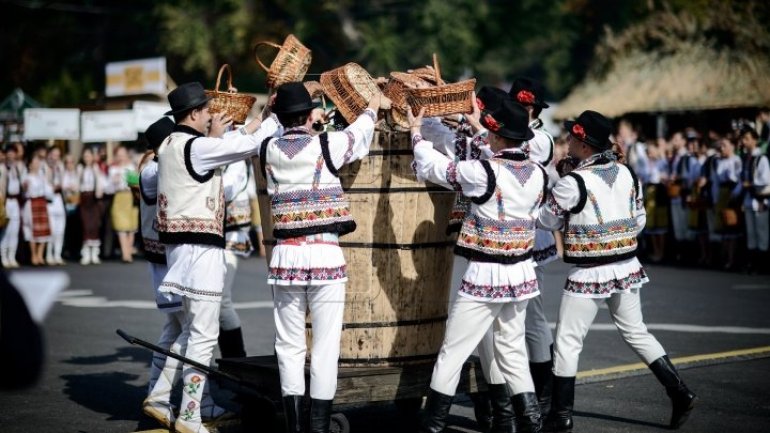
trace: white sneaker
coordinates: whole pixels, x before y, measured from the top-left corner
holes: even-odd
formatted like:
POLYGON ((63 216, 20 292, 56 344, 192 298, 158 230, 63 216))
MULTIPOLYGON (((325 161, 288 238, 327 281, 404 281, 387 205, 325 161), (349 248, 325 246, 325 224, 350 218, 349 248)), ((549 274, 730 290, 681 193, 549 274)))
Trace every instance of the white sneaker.
POLYGON ((100 249, 99 247, 91 247, 91 262, 94 264, 100 264, 101 262, 99 257, 100 249))
POLYGON ((83 265, 88 265, 91 263, 91 259, 90 252, 88 248, 83 248, 81 251, 81 255, 80 264, 83 265))
POLYGON ((14 269, 20 267, 19 263, 14 259, 16 258, 11 258, 9 263, 9 267, 14 269))

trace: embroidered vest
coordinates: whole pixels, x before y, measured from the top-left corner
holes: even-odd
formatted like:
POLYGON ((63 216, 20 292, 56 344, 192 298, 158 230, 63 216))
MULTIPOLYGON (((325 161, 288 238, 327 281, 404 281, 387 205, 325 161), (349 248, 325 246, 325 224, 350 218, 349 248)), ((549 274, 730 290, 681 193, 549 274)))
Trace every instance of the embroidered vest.
POLYGON ((198 136, 185 131, 190 128, 178 127, 161 145, 158 150, 159 178, 158 187, 157 222, 160 241, 165 244, 197 244, 208 245, 224 248, 224 195, 220 169, 211 170, 203 175, 197 174, 193 169, 191 158, 191 145, 198 136))
POLYGON ((640 196, 637 179, 633 171, 626 166, 612 161, 600 160, 599 164, 580 167, 567 175, 577 181, 580 196, 578 204, 570 211, 564 228, 564 259, 565 263, 584 264, 603 264, 624 260, 635 256, 637 247, 637 234, 641 228, 637 226, 637 200, 640 196))
POLYGON ((243 185, 233 185, 236 190, 232 200, 226 201, 225 216, 225 232, 235 231, 251 225, 251 212, 250 201, 247 189, 249 184, 249 172, 247 162, 244 161, 228 165, 225 169, 226 173, 232 170, 239 170, 245 173, 243 185))
POLYGON ((463 221, 455 249, 456 254, 474 261, 512 264, 531 258, 535 240, 535 223, 539 207, 544 200, 547 183, 547 179, 544 169, 536 163, 528 160, 526 154, 505 152, 490 159, 479 162, 487 174, 487 190, 483 196, 471 198, 472 204, 468 215, 463 221))
POLYGON ((159 240, 156 224, 157 204, 157 195, 151 196, 146 193, 141 176, 141 171, 152 165, 157 165, 157 162, 151 160, 147 162, 140 172, 139 182, 140 198, 140 228, 143 240, 145 258, 151 263, 166 264, 165 247, 159 240))
POLYGON ((267 180, 267 188, 270 195, 274 226, 273 234, 277 239, 303 236, 321 233, 334 233, 342 235, 355 231, 356 225, 350 213, 350 207, 338 178, 337 168, 332 164, 327 132, 314 137, 304 132, 298 131, 286 133, 282 138, 264 140, 262 145, 260 160, 262 171, 267 180))

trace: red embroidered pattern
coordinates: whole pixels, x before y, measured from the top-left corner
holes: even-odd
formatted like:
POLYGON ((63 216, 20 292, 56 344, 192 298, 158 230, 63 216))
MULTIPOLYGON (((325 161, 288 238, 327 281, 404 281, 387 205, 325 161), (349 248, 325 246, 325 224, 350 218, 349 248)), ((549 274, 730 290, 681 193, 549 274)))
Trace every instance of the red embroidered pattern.
POLYGON ((316 281, 332 281, 342 279, 347 277, 346 270, 346 264, 339 267, 302 269, 300 268, 287 268, 271 267, 269 270, 268 280, 274 280, 303 282, 316 281))
POLYGON ((503 285, 499 286, 485 285, 479 285, 463 280, 459 289, 460 292, 477 298, 500 299, 506 299, 504 298, 514 299, 535 293, 538 289, 537 279, 526 281, 517 285, 503 285))
POLYGON ((624 278, 611 280, 603 282, 586 282, 567 280, 565 290, 571 292, 586 295, 609 295, 620 292, 625 292, 639 285, 639 283, 646 282, 648 278, 643 268, 630 274, 624 278))

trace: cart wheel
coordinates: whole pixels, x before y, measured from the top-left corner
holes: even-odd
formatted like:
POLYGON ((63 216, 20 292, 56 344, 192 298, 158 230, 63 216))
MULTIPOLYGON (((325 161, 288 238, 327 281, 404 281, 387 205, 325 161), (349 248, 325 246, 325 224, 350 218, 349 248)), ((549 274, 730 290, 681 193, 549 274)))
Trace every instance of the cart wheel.
POLYGON ((330 426, 329 433, 350 433, 350 424, 348 420, 344 414, 340 413, 333 413, 330 418, 330 426))

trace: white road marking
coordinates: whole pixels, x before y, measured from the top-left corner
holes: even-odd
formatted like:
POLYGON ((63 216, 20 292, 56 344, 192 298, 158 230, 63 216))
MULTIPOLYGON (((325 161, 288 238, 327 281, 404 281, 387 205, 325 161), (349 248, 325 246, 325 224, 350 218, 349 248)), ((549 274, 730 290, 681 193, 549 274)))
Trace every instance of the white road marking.
MULTIPOLYGON (((63 306, 86 308, 125 308, 147 310, 155 310, 156 306, 155 302, 150 300, 110 300, 101 296, 93 296, 93 291, 89 290, 68 290, 61 293, 58 300, 63 306)), ((241 310, 271 308, 273 307, 273 301, 255 301, 251 302, 236 302, 233 304, 235 308, 241 310)))
MULTIPOLYGON (((648 323, 647 328, 652 331, 667 331, 687 333, 712 333, 770 335, 770 328, 759 328, 732 326, 709 326, 682 324, 648 323)), ((595 324, 591 325, 590 330, 601 331, 616 331, 615 324, 595 324)), ((549 323, 551 329, 555 329, 555 323, 549 323)))
POLYGON ((737 285, 733 285, 731 288, 734 290, 765 290, 770 289, 770 284, 739 284, 737 285))

